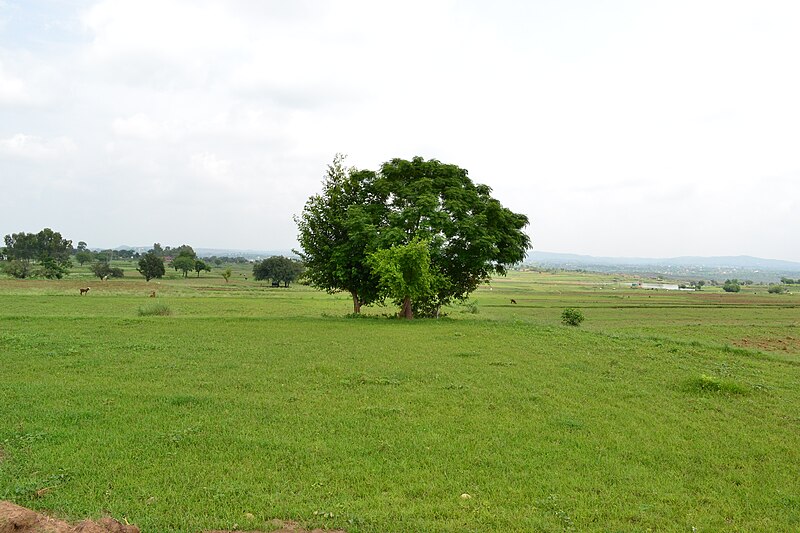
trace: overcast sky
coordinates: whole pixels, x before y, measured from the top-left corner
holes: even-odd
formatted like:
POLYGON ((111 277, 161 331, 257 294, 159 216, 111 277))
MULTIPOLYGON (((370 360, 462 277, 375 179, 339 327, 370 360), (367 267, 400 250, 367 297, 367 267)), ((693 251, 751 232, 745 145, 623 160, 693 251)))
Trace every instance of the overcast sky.
POLYGON ((474 181, 490 185, 503 205, 528 215, 535 250, 612 256, 751 255, 800 261, 800 2, 622 1, 336 1, 0 0, 0 233, 35 232, 47 226, 91 247, 153 244, 246 249, 287 249, 297 246, 293 217, 319 188, 327 165, 338 151, 347 154, 350 166, 375 169, 390 158, 422 156, 465 167, 474 181))

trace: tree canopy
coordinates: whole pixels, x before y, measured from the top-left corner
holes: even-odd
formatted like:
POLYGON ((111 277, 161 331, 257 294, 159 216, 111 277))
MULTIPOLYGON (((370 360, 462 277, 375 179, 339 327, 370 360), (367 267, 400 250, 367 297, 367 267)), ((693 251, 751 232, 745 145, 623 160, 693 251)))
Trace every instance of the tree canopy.
POLYGON ((270 280, 275 282, 284 283, 285 288, 298 278, 303 271, 303 266, 300 261, 282 256, 274 256, 265 259, 255 264, 253 268, 253 275, 256 280, 270 280))
POLYGON ((141 256, 138 263, 137 271, 146 278, 146 282, 154 278, 161 278, 165 273, 165 268, 163 259, 151 251, 141 256))
POLYGON ((21 232, 4 236, 5 249, 4 254, 9 262, 5 269, 7 273, 15 277, 23 278, 32 275, 38 275, 48 278, 61 278, 67 273, 72 265, 70 257, 72 250, 72 241, 63 238, 60 233, 56 232, 49 228, 45 228, 36 234, 21 232))
POLYGON ((359 312, 361 305, 396 297, 396 293, 388 289, 386 264, 394 256, 379 254, 380 261, 369 258, 377 252, 417 242, 427 242, 430 290, 410 299, 414 312, 430 315, 437 314, 440 307, 456 300, 462 300, 494 274, 505 274, 507 266, 523 261, 531 240, 522 230, 528 223, 527 216, 511 212, 491 196, 489 186, 472 183, 466 170, 454 165, 417 157, 411 160, 395 159, 383 164, 378 172, 345 168, 342 156, 336 156, 323 182, 323 192, 309 199, 301 215, 297 218, 301 255, 308 269, 306 276, 313 285, 331 292, 346 291, 353 295, 354 312, 359 312))

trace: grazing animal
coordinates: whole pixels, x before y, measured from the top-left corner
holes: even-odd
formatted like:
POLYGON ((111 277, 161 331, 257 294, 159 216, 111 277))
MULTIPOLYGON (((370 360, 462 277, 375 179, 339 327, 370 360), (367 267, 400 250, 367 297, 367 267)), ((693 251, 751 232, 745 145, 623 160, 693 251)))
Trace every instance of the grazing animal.
POLYGON ((81 288, 79 289, 80 293, 81 296, 85 294, 87 294, 90 289, 90 287, 85 287, 87 288, 81 288))
POLYGON ((156 291, 154 290, 150 293, 149 297, 154 298, 156 297, 156 291))
POLYGON ((513 304, 517 304, 516 300, 515 299, 511 299, 511 303, 513 304))
POLYGON ((108 277, 107 275, 104 276, 100 279, 103 281, 107 281, 108 277))

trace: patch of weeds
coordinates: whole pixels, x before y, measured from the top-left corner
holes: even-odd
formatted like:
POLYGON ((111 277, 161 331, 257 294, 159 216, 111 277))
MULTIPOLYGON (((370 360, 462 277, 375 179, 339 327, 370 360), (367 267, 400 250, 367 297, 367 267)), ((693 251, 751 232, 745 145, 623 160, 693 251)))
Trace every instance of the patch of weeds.
POLYGON ((401 381, 397 379, 386 377, 372 377, 363 375, 355 378, 347 379, 343 379, 339 382, 345 386, 368 385, 397 386, 401 384, 401 381))
POLYGON ((161 303, 157 303, 139 307, 138 312, 138 316, 168 316, 172 314, 170 307, 165 304, 161 303))
POLYGON ((688 392, 703 393, 710 393, 730 395, 744 395, 749 392, 749 388, 733 381, 703 374, 700 376, 689 380, 685 387, 688 392))
POLYGON ((459 304, 461 314, 462 313, 471 314, 476 314, 479 312, 478 308, 477 301, 473 300, 467 300, 459 304))
POLYGON ((581 421, 570 417, 560 418, 559 423, 569 429, 575 429, 573 430, 583 429, 586 425, 581 421))
POLYGON ((403 414, 406 411, 400 407, 389 407, 373 406, 369 406, 362 409, 365 414, 379 416, 387 416, 403 414))
POLYGON ((190 439, 197 431, 197 428, 193 427, 188 427, 188 428, 177 430, 173 430, 165 434, 165 437, 168 443, 175 445, 178 445, 183 443, 190 439))
POLYGON ((58 471, 60 472, 43 477, 36 477, 23 481, 18 482, 12 489, 7 492, 4 498, 12 495, 18 498, 37 498, 42 497, 49 493, 54 489, 66 482, 70 479, 70 475, 64 471, 58 471))
POLYGON ((509 361, 494 361, 489 363, 490 366, 505 367, 515 366, 513 365, 516 363, 509 361))
POLYGON ((453 354, 453 356, 458 357, 466 358, 471 357, 476 357, 480 355, 478 352, 470 351, 463 351, 461 352, 457 352, 453 354))
POLYGON ((561 316, 561 320, 564 325, 575 326, 579 326, 583 322, 585 318, 583 314, 580 310, 572 308, 567 308, 563 310, 561 316))
POLYGON ((449 390, 462 390, 470 388, 466 385, 462 384, 448 384, 443 387, 444 389, 449 390))

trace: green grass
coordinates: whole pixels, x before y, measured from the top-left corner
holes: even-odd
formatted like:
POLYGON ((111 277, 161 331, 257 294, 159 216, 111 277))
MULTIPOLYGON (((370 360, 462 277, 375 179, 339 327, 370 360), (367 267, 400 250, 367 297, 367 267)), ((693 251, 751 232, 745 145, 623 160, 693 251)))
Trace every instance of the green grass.
POLYGON ((800 530, 800 366, 797 297, 781 294, 779 303, 756 294, 665 293, 625 289, 604 276, 516 273, 476 292, 472 301, 478 313, 455 306, 444 319, 408 323, 379 317, 392 308, 370 308, 371 320, 350 320, 348 296, 330 296, 302 287, 278 290, 244 279, 227 284, 212 277, 162 280, 159 286, 132 278, 93 283, 90 295, 79 297, 76 288, 86 280, 0 282, 0 498, 73 519, 111 514, 156 532, 233 528, 270 530, 272 518, 297 520, 308 526, 363 531, 790 531, 800 530), (559 325, 563 307, 579 308, 587 318, 579 329, 559 325), (139 317, 138 309, 159 303, 173 310, 172 316, 139 317), (155 285, 159 301, 146 299, 155 285))

